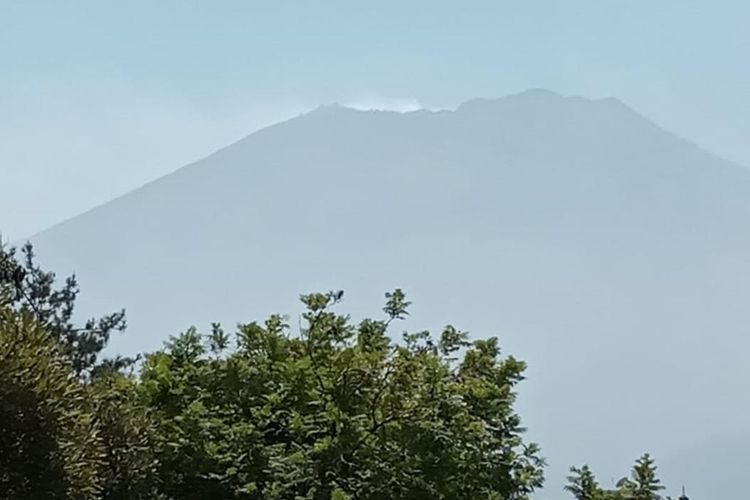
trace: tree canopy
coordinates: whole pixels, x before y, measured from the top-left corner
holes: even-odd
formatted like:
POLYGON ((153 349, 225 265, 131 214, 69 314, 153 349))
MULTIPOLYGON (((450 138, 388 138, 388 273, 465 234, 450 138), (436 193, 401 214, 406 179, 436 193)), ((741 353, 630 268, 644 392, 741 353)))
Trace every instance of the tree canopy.
MULTIPOLYGON (((73 368, 77 374, 83 376, 91 373, 101 362, 101 354, 113 332, 125 330, 126 325, 125 312, 121 311, 88 320, 82 325, 74 325, 75 302, 80 290, 75 276, 68 276, 61 287, 57 288, 55 283, 56 277, 53 272, 45 271, 36 263, 32 245, 28 242, 18 254, 15 248, 7 249, 0 245, 0 305, 19 311, 25 311, 33 315, 39 325, 45 329, 59 344, 64 353, 70 358, 73 368)), ((106 365, 119 368, 131 361, 126 358, 106 361, 106 365)))
POLYGON ((98 491, 97 476, 102 460, 94 414, 87 403, 85 387, 75 378, 71 378, 72 366, 55 341, 38 324, 30 314, 14 312, 6 308, 0 308, 0 498, 56 499, 93 499, 98 491))
MULTIPOLYGON (((380 318, 357 321, 339 311, 344 292, 314 293, 300 297, 306 308, 295 331, 281 315, 239 325, 230 335, 217 323, 204 335, 193 327, 170 339, 161 350, 144 355, 140 362, 101 357, 111 332, 125 328, 123 311, 75 326, 73 314, 78 287, 73 276, 57 289, 54 274, 39 269, 29 244, 20 261, 13 250, 0 249, 0 498, 137 500, 142 499, 292 499, 296 500, 463 499, 525 500, 543 485, 544 462, 538 446, 525 440, 521 419, 515 409, 516 391, 524 377, 525 363, 502 352, 498 338, 474 339, 450 325, 435 335, 423 330, 394 335, 394 325, 408 314, 409 303, 401 289, 386 294, 380 318)), ((578 500, 658 500, 662 489, 652 457, 644 455, 614 490, 603 490, 588 466, 572 468, 567 489, 578 500)))
POLYGON ((332 311, 341 293, 313 294, 301 298, 307 307, 302 331, 294 336, 281 316, 272 316, 263 323, 240 324, 233 343, 218 324, 205 338, 192 329, 173 339, 164 350, 147 357, 141 376, 140 391, 160 423, 158 431, 165 492, 175 498, 377 498, 524 498, 542 483, 542 462, 535 445, 523 442, 519 416, 513 411, 514 388, 522 378, 524 364, 510 357, 502 358, 496 339, 468 342, 466 335, 448 326, 437 339, 426 332, 405 335, 399 345, 388 338, 388 324, 406 314, 407 301, 399 289, 388 296, 384 320, 366 320, 354 325, 347 316, 332 311), (461 349, 467 350, 459 363, 454 355, 461 349))
MULTIPOLYGON (((587 465, 580 467, 571 467, 570 472, 565 490, 571 493, 576 500, 672 500, 670 496, 664 497, 660 493, 665 489, 657 475, 657 467, 653 458, 648 454, 643 454, 634 464, 629 475, 619 480, 613 489, 607 489, 601 488, 592 471, 587 465)), ((684 495, 678 500, 689 500, 684 495)))

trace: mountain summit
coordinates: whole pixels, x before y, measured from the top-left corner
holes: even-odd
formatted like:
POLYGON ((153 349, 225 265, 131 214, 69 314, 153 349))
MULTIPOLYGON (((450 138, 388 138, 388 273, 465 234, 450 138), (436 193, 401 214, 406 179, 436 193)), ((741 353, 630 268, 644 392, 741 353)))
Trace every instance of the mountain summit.
POLYGON ((708 479, 741 474, 734 460, 706 465, 695 451, 715 444, 750 441, 750 402, 746 396, 750 367, 745 358, 750 320, 750 173, 658 127, 616 99, 591 100, 532 90, 496 100, 474 99, 451 111, 361 111, 330 105, 260 131, 212 155, 32 238, 45 264, 61 273, 76 271, 84 289, 81 305, 86 313, 126 306, 131 327, 127 335, 115 340, 114 348, 124 353, 155 349, 170 335, 193 324, 232 323, 282 311, 296 324, 294 298, 307 291, 345 289, 350 309, 363 312, 387 290, 402 286, 414 302, 413 316, 438 328, 451 319, 475 335, 499 335, 506 350, 530 362, 529 381, 522 387, 521 408, 532 437, 541 443, 550 463, 548 498, 558 498, 567 466, 588 461, 606 478, 647 449, 661 462, 666 484, 705 479, 703 484, 689 484, 696 498, 740 498, 739 480, 710 484, 708 479))

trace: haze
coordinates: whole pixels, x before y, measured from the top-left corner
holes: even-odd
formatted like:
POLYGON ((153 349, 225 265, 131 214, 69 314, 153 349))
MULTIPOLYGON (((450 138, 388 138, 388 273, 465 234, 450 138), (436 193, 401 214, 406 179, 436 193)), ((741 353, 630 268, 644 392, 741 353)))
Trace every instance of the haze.
POLYGON ((750 50, 750 36, 746 28, 750 7, 741 1, 583 1, 473 2, 457 7, 455 2, 432 1, 356 3, 342 1, 300 2, 183 1, 106 3, 92 1, 68 2, 10 0, 0 7, 0 168, 3 191, 0 204, 4 239, 19 240, 205 155, 261 127, 329 102, 399 109, 452 108, 473 97, 497 97, 536 87, 591 97, 616 96, 665 127, 743 165, 750 165, 749 68, 739 57, 750 50))
POLYGON ((479 336, 499 335, 507 351, 530 362, 529 377, 522 393, 522 416, 549 459, 547 488, 540 498, 560 499, 567 466, 588 460, 608 479, 626 467, 627 460, 645 448, 660 457, 667 484, 690 480, 691 493, 704 498, 719 492, 736 498, 744 463, 735 457, 749 438, 750 403, 742 396, 749 373, 744 357, 748 329, 750 196, 750 171, 714 156, 654 125, 619 100, 566 97, 544 90, 531 90, 496 100, 474 99, 451 111, 381 112, 329 106, 262 130, 202 160, 32 238, 42 260, 60 273, 76 272, 86 288, 80 302, 84 315, 125 307, 130 315, 128 335, 113 339, 111 351, 127 355, 157 349, 169 334, 218 320, 228 325, 278 312, 295 319, 301 311, 294 300, 300 290, 345 288, 347 309, 364 318, 385 290, 403 286, 416 302, 409 328, 455 323, 479 336))
POLYGON ((498 335, 505 351, 529 362, 529 380, 522 384, 519 411, 549 461, 547 486, 534 498, 560 500, 568 466, 589 462, 605 482, 619 474, 643 451, 653 452, 671 492, 686 482, 694 499, 741 498, 750 433, 750 401, 747 396, 750 275, 750 67, 739 58, 750 50, 749 6, 740 2, 681 1, 477 2, 460 7, 454 2, 381 2, 367 6, 351 2, 75 2, 7 2, 0 15, 0 174, 0 229, 3 241, 32 241, 46 269, 79 275, 82 287, 80 317, 126 307, 130 329, 112 342, 110 352, 129 354, 158 349, 167 337, 188 327, 259 319, 271 313, 299 315, 298 294, 317 290, 346 289, 346 307, 356 315, 369 316, 387 290, 404 287, 415 306, 407 328, 454 324, 480 337, 498 335))

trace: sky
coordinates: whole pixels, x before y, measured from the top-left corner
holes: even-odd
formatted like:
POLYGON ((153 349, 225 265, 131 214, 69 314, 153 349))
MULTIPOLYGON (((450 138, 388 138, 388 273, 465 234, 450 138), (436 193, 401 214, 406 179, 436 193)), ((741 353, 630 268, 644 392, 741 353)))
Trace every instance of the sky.
POLYGON ((210 1, 177 0, 113 2, 1 0, 0 9, 0 230, 4 241, 17 241, 91 208, 202 157, 262 127, 332 102, 363 108, 410 110, 421 108, 451 108, 470 98, 502 96, 541 86, 570 96, 617 97, 664 127, 725 158, 750 167, 750 66, 744 61, 750 50, 750 3, 741 1, 645 0, 388 1, 210 1))

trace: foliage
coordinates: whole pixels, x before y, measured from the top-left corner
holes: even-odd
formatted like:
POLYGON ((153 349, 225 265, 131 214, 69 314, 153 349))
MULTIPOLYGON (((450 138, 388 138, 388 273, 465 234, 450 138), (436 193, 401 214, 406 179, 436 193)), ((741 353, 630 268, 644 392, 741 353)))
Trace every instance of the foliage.
POLYGON ((565 490, 571 493, 578 500, 599 500, 602 496, 602 491, 597 480, 587 464, 580 468, 574 467, 570 467, 571 475, 567 477, 569 483, 565 486, 565 490))
POLYGON ((600 487, 592 471, 585 464, 582 468, 571 467, 571 474, 568 478, 568 483, 564 489, 569 492, 578 500, 660 500, 664 498, 658 493, 664 489, 657 475, 657 468, 653 459, 649 454, 645 454, 637 460, 632 468, 630 476, 621 479, 613 490, 605 490, 600 487))
POLYGON ((72 371, 69 360, 62 354, 56 342, 37 323, 29 314, 0 307, 0 498, 57 499, 84 499, 95 498, 98 490, 97 475, 103 459, 93 415, 86 402, 86 389, 77 378, 71 377, 72 371))
MULTIPOLYGON (((366 319, 356 324, 334 310, 344 292, 303 295, 306 310, 295 335, 283 317, 274 314, 262 323, 241 324, 232 336, 215 323, 205 337, 193 328, 170 340, 163 350, 147 356, 138 374, 130 358, 99 359, 111 333, 126 326, 122 311, 77 327, 71 322, 79 286, 71 276, 60 289, 54 289, 54 275, 37 267, 31 245, 25 246, 20 261, 13 250, 0 249, 0 498, 137 500, 142 499, 293 499, 297 500, 464 499, 524 500, 543 483, 543 464, 537 445, 523 441, 524 430, 514 408, 517 384, 523 379, 525 363, 502 355, 496 338, 469 341, 467 334, 447 325, 437 339, 428 332, 404 333, 400 342, 393 342, 389 327, 408 314, 409 303, 401 289, 387 294, 383 320, 366 319)), ((572 469, 566 489, 578 500, 661 500, 661 486, 652 457, 644 454, 613 490, 602 489, 588 466, 572 469)))
POLYGON ((152 421, 148 410, 138 398, 137 381, 132 377, 116 371, 110 371, 94 378, 88 388, 89 397, 95 410, 99 438, 103 452, 104 465, 99 477, 103 500, 139 500, 163 498, 159 489, 158 468, 154 450, 155 442, 155 426, 152 421))
POLYGON ((647 453, 636 461, 631 473, 631 477, 621 482, 620 488, 625 492, 626 498, 631 498, 634 500, 658 500, 662 497, 657 493, 664 489, 656 474, 657 468, 652 457, 647 453))
POLYGON ((519 418, 513 410, 515 385, 522 379, 524 364, 510 357, 501 359, 496 339, 468 343, 465 334, 448 326, 437 341, 426 332, 404 335, 404 342, 396 346, 386 334, 392 321, 405 316, 408 303, 400 290, 388 295, 385 320, 365 320, 355 325, 347 317, 333 312, 330 307, 341 299, 341 292, 303 296, 307 309, 301 334, 292 336, 283 318, 274 315, 263 323, 241 324, 235 339, 236 348, 229 352, 229 338, 217 324, 205 339, 192 329, 172 340, 165 350, 147 357, 139 388, 158 422, 160 475, 166 493, 172 498, 284 498, 313 499, 470 498, 523 499, 542 483, 542 464, 536 445, 523 443, 519 418), (459 363, 454 355, 461 349, 467 350, 459 363))
MULTIPOLYGON (((55 288, 55 274, 43 270, 37 265, 32 245, 27 242, 19 256, 14 248, 7 249, 0 246, 0 305, 26 312, 33 315, 38 323, 55 339, 59 342, 63 350, 70 358, 75 372, 79 375, 87 375, 98 365, 100 355, 113 332, 124 330, 126 326, 124 310, 95 319, 90 319, 82 326, 76 326, 73 322, 75 303, 79 290, 75 276, 68 277, 61 288, 55 288)), ((108 363, 118 368, 125 366, 133 360, 120 358, 108 363)))

